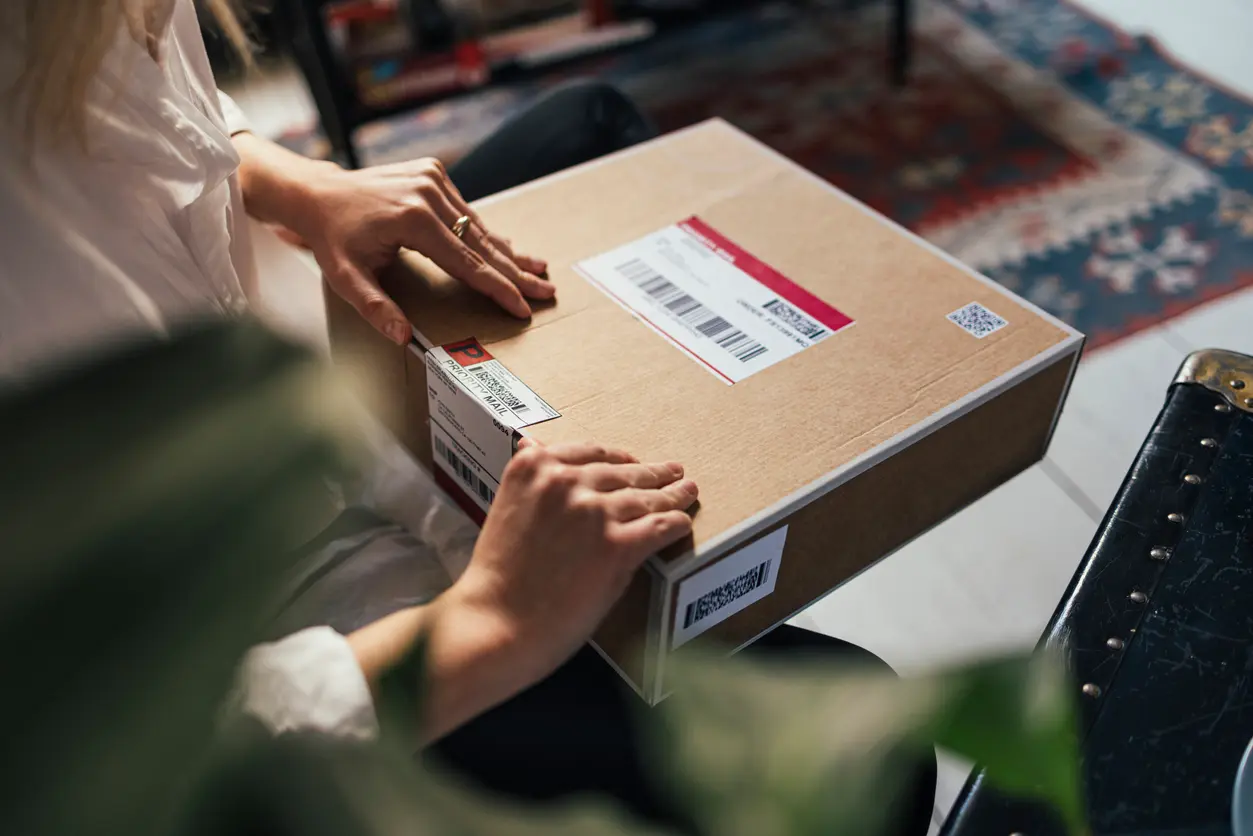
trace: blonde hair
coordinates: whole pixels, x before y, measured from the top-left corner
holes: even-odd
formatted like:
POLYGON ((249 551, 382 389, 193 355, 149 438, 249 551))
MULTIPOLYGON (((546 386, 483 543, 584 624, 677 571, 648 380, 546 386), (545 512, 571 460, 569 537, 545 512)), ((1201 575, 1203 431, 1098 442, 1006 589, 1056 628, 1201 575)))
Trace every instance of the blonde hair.
MULTIPOLYGON (((133 37, 152 51, 167 26, 177 0, 24 0, 16 5, 24 19, 17 28, 0 21, 8 31, 24 31, 22 70, 9 94, 12 103, 22 108, 28 143, 55 143, 72 137, 85 145, 85 111, 88 90, 116 37, 119 27, 125 24, 133 37)), ((250 60, 250 44, 237 7, 238 0, 204 0, 220 29, 246 63, 250 60)))

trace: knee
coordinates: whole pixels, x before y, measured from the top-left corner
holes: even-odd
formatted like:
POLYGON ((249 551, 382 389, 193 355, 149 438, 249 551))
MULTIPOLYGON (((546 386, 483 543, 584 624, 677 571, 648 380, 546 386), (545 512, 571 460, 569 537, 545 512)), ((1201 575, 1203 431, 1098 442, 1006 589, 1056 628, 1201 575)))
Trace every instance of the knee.
POLYGON ((555 90, 552 96, 561 100, 571 107, 577 107, 590 113, 603 112, 639 112, 631 99, 617 87, 611 83, 596 79, 579 79, 565 84, 555 90))
POLYGON ((651 122, 639 109, 631 98, 613 84, 595 79, 583 79, 566 84, 551 93, 554 100, 559 101, 561 109, 579 113, 591 131, 605 147, 600 152, 607 153, 651 138, 657 134, 651 122))

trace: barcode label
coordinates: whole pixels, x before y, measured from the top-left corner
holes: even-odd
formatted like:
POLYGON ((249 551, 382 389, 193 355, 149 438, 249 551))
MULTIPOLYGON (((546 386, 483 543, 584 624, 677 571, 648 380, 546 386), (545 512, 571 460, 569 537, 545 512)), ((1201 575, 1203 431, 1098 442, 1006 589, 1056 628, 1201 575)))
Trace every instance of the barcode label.
POLYGON ((787 534, 787 525, 714 562, 704 569, 680 582, 676 598, 675 622, 671 647, 676 648, 770 594, 774 591, 787 534))
POLYGON ((449 465, 454 475, 485 504, 489 505, 494 501, 495 493, 493 488, 479 476, 477 472, 453 449, 438 435, 433 435, 434 446, 436 455, 449 465))
POLYGON ((518 430, 559 416, 558 412, 493 356, 487 347, 474 338, 433 347, 424 354, 433 456, 440 484, 471 518, 481 522, 493 501, 505 469, 512 456, 518 430))
POLYGON ((685 323, 742 362, 747 362, 766 353, 769 349, 750 337, 659 273, 641 259, 634 259, 616 267, 618 272, 685 323))
POLYGON ((513 393, 494 375, 486 364, 468 367, 482 385, 486 388, 511 410, 520 417, 524 416, 530 412, 530 407, 513 393))
POLYGON ((828 335, 828 330, 802 314, 793 307, 780 299, 775 299, 766 303, 763 308, 769 311, 775 319, 815 342, 828 335))
POLYGON ((962 328, 974 337, 981 339, 995 332, 1008 325, 1007 321, 977 302, 973 302, 947 315, 947 319, 962 328))
POLYGON ((853 322, 851 318, 742 248, 697 217, 691 217, 573 265, 576 271, 646 326, 656 332, 727 384, 737 383, 829 338, 853 322))
POLYGON ((685 611, 683 628, 687 629, 697 622, 718 611, 761 586, 767 577, 772 560, 768 560, 763 563, 688 604, 685 611))

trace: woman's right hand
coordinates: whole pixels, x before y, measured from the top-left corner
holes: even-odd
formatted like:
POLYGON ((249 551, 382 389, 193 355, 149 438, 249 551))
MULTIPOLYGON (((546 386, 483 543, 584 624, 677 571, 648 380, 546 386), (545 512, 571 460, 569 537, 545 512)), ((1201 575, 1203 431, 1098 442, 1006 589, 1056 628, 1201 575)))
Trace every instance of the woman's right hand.
POLYGON ((691 533, 691 520, 686 511, 697 499, 697 488, 677 463, 642 464, 626 453, 588 444, 559 444, 548 447, 526 442, 508 465, 468 567, 459 580, 432 603, 399 611, 353 633, 348 639, 368 683, 375 689, 382 675, 400 661, 419 638, 427 637, 423 738, 428 741, 439 737, 551 673, 585 642, 626 588, 632 575, 649 555, 691 533))
POLYGON ((685 511, 697 500, 697 487, 678 463, 641 463, 629 454, 590 444, 560 444, 547 447, 526 441, 508 465, 466 572, 450 591, 458 602, 493 621, 512 646, 518 669, 514 671, 527 685, 547 675, 582 646, 625 589, 635 571, 650 555, 691 533, 691 518, 685 511))

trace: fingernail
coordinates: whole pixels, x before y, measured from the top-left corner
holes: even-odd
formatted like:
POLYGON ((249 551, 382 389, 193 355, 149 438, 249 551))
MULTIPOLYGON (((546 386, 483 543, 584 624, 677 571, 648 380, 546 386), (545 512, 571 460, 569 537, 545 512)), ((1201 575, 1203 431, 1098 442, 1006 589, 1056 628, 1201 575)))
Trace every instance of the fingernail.
POLYGON ((542 298, 551 298, 555 296, 556 290, 555 285, 537 279, 540 283, 535 285, 533 295, 542 298))
POLYGON ((403 345, 408 342, 410 330, 407 324, 402 322, 393 322, 386 326, 386 334, 391 340, 399 345, 403 345))
POLYGON ((515 305, 514 314, 516 316, 523 319, 529 319, 532 314, 531 308, 524 302, 520 302, 515 305))
POLYGON ((680 463, 670 462, 666 466, 674 476, 679 477, 683 476, 684 472, 683 466, 680 463))
POLYGON ((685 493, 694 497, 698 494, 698 488, 695 482, 689 479, 685 479, 679 483, 679 488, 685 493))

